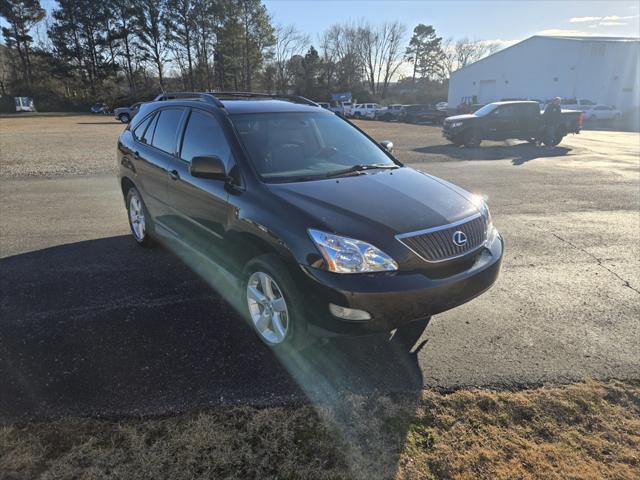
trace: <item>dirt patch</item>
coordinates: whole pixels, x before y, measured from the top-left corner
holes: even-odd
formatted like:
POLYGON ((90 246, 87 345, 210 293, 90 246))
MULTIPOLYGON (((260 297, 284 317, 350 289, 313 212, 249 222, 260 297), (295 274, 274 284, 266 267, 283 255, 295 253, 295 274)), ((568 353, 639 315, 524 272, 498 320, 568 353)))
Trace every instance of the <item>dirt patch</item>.
POLYGON ((0 118, 0 177, 80 175, 116 172, 116 144, 118 136, 123 130, 123 124, 109 116, 73 115, 31 115, 0 118))
POLYGON ((335 406, 274 408, 239 407, 162 419, 112 421, 89 419, 74 419, 7 427, 0 430, 0 470, 5 478, 18 479, 81 478, 104 479, 134 478, 173 479, 212 478, 245 479, 428 479, 433 478, 486 479, 637 479, 640 473, 640 383, 589 383, 570 386, 549 387, 517 392, 499 392, 483 390, 463 390, 448 395, 426 390, 417 396, 348 397, 335 406))

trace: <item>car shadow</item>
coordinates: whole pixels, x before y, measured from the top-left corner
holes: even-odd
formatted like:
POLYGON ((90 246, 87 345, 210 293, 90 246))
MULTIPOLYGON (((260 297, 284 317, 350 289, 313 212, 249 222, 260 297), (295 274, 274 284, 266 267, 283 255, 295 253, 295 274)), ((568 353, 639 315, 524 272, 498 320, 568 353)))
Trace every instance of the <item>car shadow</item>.
POLYGON ((414 149, 415 152, 438 155, 443 155, 456 160, 502 160, 511 159, 513 165, 521 165, 529 161, 539 158, 557 157, 567 155, 573 149, 562 146, 558 146, 549 148, 541 146, 535 146, 526 142, 513 145, 496 145, 482 146, 474 148, 458 147, 451 144, 422 147, 414 149))
POLYGON ((417 355, 426 342, 419 341, 427 322, 418 322, 395 334, 332 340, 277 358, 259 339, 236 311, 180 260, 165 248, 140 249, 129 235, 123 235, 63 245, 0 259, 0 377, 4 380, 0 397, 0 423, 70 415, 89 416, 161 415, 223 404, 245 403, 261 405, 302 400, 329 401, 350 393, 420 391, 424 382, 417 355))

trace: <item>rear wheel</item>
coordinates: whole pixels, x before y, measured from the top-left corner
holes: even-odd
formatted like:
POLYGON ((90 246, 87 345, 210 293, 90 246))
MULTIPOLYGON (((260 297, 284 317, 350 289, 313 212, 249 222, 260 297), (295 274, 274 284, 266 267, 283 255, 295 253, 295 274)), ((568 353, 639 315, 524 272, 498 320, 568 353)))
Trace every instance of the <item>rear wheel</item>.
POLYGON ((362 116, 360 112, 356 112, 354 115, 354 118, 358 119, 362 118, 360 117, 362 116))
POLYGON ((130 228, 133 236, 137 243, 143 247, 147 247, 151 245, 152 240, 149 232, 151 224, 151 220, 141 196, 139 192, 135 187, 131 187, 127 192, 126 203, 130 228))
POLYGON ((469 131, 465 134, 464 143, 465 147, 471 148, 480 146, 482 140, 479 131, 475 129, 469 131))
POLYGON ((302 295, 298 293, 295 284, 283 262, 274 254, 265 254, 250 260, 245 267, 243 274, 246 297, 246 311, 248 319, 262 342, 274 349, 285 351, 289 349, 298 350, 310 343, 304 318, 304 311, 301 306, 302 295))
POLYGON ((130 116, 127 114, 125 113, 118 116, 119 120, 123 123, 129 123, 130 119, 130 116))

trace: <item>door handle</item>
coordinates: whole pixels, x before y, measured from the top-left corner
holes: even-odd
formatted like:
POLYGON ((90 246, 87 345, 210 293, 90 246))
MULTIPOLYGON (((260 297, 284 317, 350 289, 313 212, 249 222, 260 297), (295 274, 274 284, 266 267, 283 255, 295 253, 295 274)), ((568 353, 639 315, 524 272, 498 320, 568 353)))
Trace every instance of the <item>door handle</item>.
POLYGON ((180 177, 180 176, 177 170, 173 170, 169 172, 169 175, 172 180, 177 181, 180 177))

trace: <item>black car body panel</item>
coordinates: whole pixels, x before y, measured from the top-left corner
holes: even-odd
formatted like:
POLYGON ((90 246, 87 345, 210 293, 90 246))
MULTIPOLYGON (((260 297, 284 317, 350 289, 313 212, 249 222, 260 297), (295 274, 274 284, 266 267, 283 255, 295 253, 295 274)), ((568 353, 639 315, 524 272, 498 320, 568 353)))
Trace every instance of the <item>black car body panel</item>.
MULTIPOLYGON (((139 190, 152 220, 156 234, 179 249, 192 252, 184 255, 197 271, 205 260, 229 272, 240 286, 243 266, 252 257, 269 252, 277 254, 286 264, 300 291, 314 305, 308 321, 317 332, 324 334, 353 334, 387 330, 407 322, 452 308, 473 298, 489 288, 498 276, 502 255, 502 238, 497 234, 483 240, 479 248, 449 261, 431 264, 396 237, 438 227, 487 214, 477 197, 445 181, 404 166, 376 143, 379 149, 396 164, 396 168, 358 172, 337 178, 268 182, 259 174, 239 133, 230 119, 233 115, 294 112, 326 115, 351 124, 320 107, 276 100, 223 100, 224 109, 204 101, 183 99, 144 104, 118 140, 119 176, 124 195, 131 185, 139 190), (397 261, 398 271, 342 274, 329 271, 325 259, 308 233, 310 228, 370 243, 397 261), (225 181, 191 176, 189 162, 179 157, 188 142, 186 126, 196 114, 208 122, 217 137, 213 154, 224 157, 228 173, 225 181), (330 301, 346 307, 363 308, 372 314, 372 321, 355 325, 332 316, 327 308, 330 301), (175 134, 161 141, 165 152, 145 140, 144 132, 158 126, 166 118, 175 124, 175 134), (218 146, 224 143, 224 153, 218 146)), ((233 298, 242 298, 243 292, 230 293, 233 298)))
MULTIPOLYGON (((478 140, 537 139, 545 126, 538 102, 530 101, 508 101, 489 104, 472 114, 465 114, 448 117, 443 121, 442 135, 455 143, 463 143, 465 137, 473 132, 477 135, 478 140), (487 113, 483 113, 487 107, 494 109, 487 113)), ((579 133, 581 128, 581 113, 576 111, 563 111, 557 130, 558 135, 562 137, 569 133, 579 133)))

